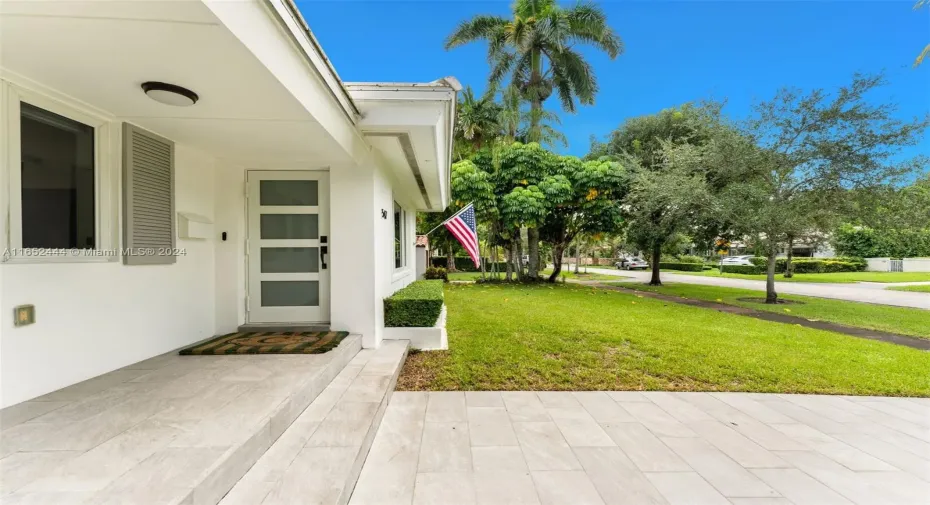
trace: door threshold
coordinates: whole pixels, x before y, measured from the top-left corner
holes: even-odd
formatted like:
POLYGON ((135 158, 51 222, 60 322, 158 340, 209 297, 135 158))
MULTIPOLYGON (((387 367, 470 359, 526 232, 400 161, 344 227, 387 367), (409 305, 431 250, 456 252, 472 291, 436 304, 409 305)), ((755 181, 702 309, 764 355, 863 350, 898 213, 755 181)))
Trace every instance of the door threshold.
POLYGON ((238 332, 329 332, 331 327, 327 324, 295 324, 273 323, 255 323, 251 324, 245 324, 238 327, 238 332))

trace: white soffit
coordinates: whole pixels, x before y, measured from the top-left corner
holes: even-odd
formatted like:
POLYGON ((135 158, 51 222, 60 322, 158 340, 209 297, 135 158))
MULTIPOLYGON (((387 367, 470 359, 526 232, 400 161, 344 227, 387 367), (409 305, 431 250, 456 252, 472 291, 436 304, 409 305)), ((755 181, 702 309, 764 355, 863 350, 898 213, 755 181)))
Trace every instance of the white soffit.
POLYGON ((452 133, 457 84, 445 80, 429 83, 347 83, 346 87, 363 115, 358 126, 371 145, 379 150, 387 161, 396 179, 405 191, 421 202, 420 210, 439 211, 448 206, 452 133))
POLYGON ((118 119, 129 121, 173 140, 237 162, 263 162, 276 166, 290 163, 333 164, 350 161, 325 129, 284 84, 200 1, 34 1, 0 0, 0 64, 14 83, 31 82, 87 104, 118 119), (141 92, 140 83, 152 80, 173 83, 195 91, 201 99, 192 107, 171 107, 154 101, 141 92))

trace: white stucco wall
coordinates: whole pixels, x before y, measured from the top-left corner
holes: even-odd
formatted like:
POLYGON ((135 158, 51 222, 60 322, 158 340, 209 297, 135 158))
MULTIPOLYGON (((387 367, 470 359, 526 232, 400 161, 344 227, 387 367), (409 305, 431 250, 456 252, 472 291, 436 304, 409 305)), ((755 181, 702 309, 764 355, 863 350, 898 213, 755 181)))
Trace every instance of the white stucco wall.
MULTIPOLYGON (((124 266, 120 261, 72 263, 9 264, 1 265, 0 300, 0 406, 11 405, 211 336, 214 332, 214 240, 179 240, 176 246, 188 252, 171 265, 124 266), (22 303, 36 306, 36 324, 13 328, 12 308, 22 303)), ((180 212, 192 212, 212 219, 214 215, 214 158, 178 144, 176 150, 176 209, 180 212)))
POLYGON ((930 258, 923 257, 925 258, 903 258, 903 272, 930 272, 930 258))

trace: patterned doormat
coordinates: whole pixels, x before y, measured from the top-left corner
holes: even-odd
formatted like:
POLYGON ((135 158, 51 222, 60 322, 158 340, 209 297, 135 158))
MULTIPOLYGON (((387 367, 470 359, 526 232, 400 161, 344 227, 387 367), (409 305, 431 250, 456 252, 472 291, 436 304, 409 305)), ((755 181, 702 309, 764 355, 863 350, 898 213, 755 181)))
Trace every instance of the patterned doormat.
POLYGON ((238 332, 225 335, 182 349, 179 355, 218 355, 241 354, 317 354, 324 353, 336 347, 347 336, 349 332, 238 332))

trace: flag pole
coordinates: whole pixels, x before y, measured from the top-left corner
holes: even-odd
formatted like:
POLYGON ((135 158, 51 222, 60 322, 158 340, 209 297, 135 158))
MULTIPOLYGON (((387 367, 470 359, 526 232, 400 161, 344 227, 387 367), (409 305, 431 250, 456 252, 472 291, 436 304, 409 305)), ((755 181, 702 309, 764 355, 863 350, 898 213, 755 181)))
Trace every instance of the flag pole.
POLYGON ((448 218, 444 221, 429 231, 423 236, 427 236, 432 232, 441 227, 456 217, 467 209, 473 203, 471 202, 466 205, 455 214, 448 218))

